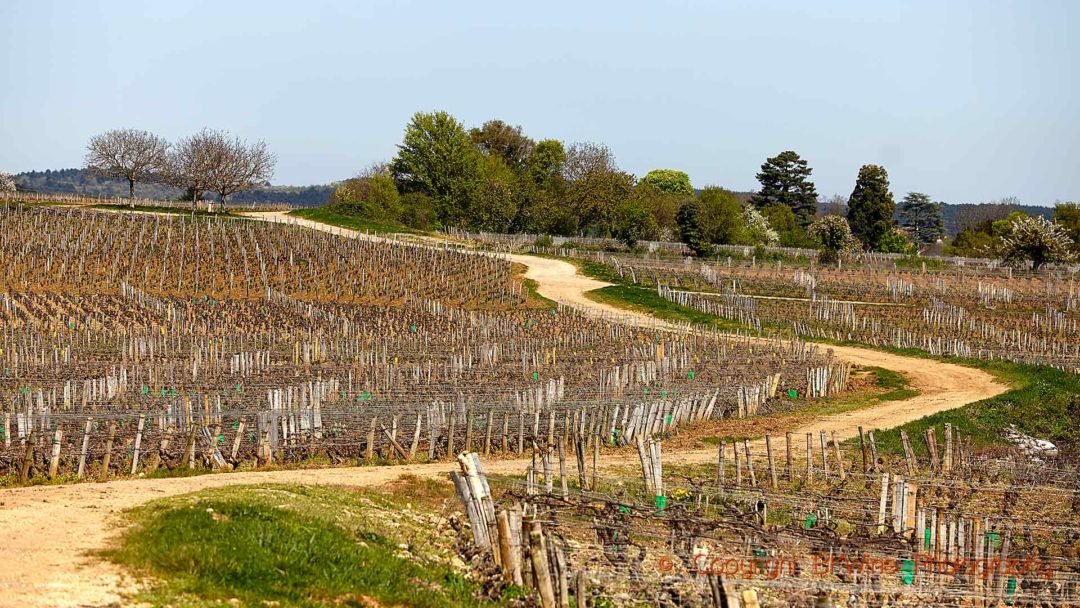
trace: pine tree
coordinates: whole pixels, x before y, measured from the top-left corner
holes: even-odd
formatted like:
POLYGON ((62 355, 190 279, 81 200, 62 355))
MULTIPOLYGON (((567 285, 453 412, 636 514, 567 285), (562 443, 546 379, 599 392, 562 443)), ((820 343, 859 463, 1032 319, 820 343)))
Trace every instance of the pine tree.
POLYGON ((814 184, 808 179, 812 172, 806 161, 793 151, 784 151, 775 157, 769 158, 761 167, 761 172, 756 176, 761 185, 760 191, 751 199, 753 204, 760 209, 772 204, 782 204, 791 208, 795 215, 800 226, 805 227, 811 222, 817 211, 817 193, 814 184))
POLYGON ((895 209, 895 203, 889 188, 888 174, 884 168, 878 165, 865 165, 860 168, 855 187, 848 201, 848 220, 852 231, 856 237, 872 250, 880 250, 882 242, 894 228, 893 216, 895 209))
POLYGON ((920 245, 926 245, 934 243, 945 236, 945 232, 941 207, 942 203, 933 203, 929 196, 923 193, 911 192, 900 202, 899 211, 902 226, 908 230, 913 241, 920 245))

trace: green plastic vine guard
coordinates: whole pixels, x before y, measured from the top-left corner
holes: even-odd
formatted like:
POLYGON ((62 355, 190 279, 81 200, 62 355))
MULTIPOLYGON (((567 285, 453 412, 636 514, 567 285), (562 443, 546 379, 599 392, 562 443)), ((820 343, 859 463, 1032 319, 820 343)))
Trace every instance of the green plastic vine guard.
POLYGON ((807 513, 805 519, 805 528, 808 529, 812 528, 817 524, 818 518, 816 514, 812 513, 807 513))
POLYGON ((929 548, 931 544, 932 529, 927 528, 924 533, 924 548, 929 548))
POLYGON ((231 426, 231 427, 233 430, 237 430, 239 426, 239 421, 234 421, 231 426))
POLYGON ((672 424, 672 420, 673 418, 672 414, 668 414, 666 417, 666 425, 669 426, 672 424))
POLYGON ((985 538, 993 541, 993 546, 995 549, 999 547, 1000 543, 1000 534, 996 533, 986 533, 985 538))
POLYGON ((217 442, 219 445, 224 443, 225 439, 225 438, 224 434, 222 434, 217 437, 217 442))
POLYGON ((538 372, 533 372, 532 375, 532 379, 534 380, 538 380, 539 378, 539 376, 538 372))
POLYGON ((695 379, 695 372, 693 371, 689 371, 687 374, 687 378, 692 380, 695 379))
POLYGON ((655 505, 658 510, 664 510, 667 505, 667 496, 660 495, 655 497, 655 505))
POLYGON ((410 327, 410 331, 415 332, 417 331, 417 326, 415 325, 411 325, 410 327))
POLYGON ((148 394, 149 392, 149 387, 144 385, 141 390, 143 394, 148 394))
POLYGON ((913 560, 903 560, 901 563, 901 580, 904 585, 913 585, 915 566, 913 560))
POLYGON ((239 381, 236 385, 236 392, 240 393, 240 384, 239 381))
POLYGON ((795 389, 791 389, 787 391, 788 396, 793 399, 797 398, 798 396, 798 391, 795 389))
POLYGON ((623 505, 619 505, 618 508, 621 513, 625 514, 629 514, 630 510, 627 506, 623 505))

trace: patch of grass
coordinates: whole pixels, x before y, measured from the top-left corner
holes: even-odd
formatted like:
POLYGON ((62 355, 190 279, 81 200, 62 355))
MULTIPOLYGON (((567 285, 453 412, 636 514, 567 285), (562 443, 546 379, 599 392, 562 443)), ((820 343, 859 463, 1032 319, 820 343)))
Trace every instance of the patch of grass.
POLYGON ((748 328, 739 323, 672 302, 661 297, 652 289, 630 285, 615 285, 587 292, 586 296, 595 301, 611 305, 619 308, 646 313, 664 320, 678 322, 686 322, 696 325, 727 331, 744 330, 748 328))
POLYGON ((927 448, 922 438, 924 430, 933 426, 939 439, 943 436, 945 423, 951 423, 956 431, 965 437, 970 436, 975 447, 979 449, 990 449, 1007 445, 1003 432, 1010 425, 1028 435, 1049 440, 1066 450, 1075 450, 1080 442, 1080 375, 1048 367, 996 361, 966 360, 947 360, 982 369, 1012 388, 997 396, 969 404, 963 407, 931 415, 914 421, 895 429, 874 432, 879 450, 897 454, 903 454, 900 430, 907 432, 917 456, 925 456, 927 448))
POLYGON ((393 233, 400 234, 412 234, 423 235, 421 231, 401 225, 376 222, 355 216, 339 213, 326 206, 320 207, 292 210, 287 214, 309 220, 348 229, 389 234, 393 233))
POLYGON ((133 208, 127 205, 119 204, 97 204, 93 205, 89 205, 89 208, 121 212, 136 212, 151 213, 205 217, 221 218, 228 217, 239 217, 229 212, 210 212, 203 210, 197 210, 193 211, 189 208, 157 206, 147 205, 140 205, 133 208))
POLYGON ((154 502, 129 512, 135 524, 124 534, 118 546, 105 552, 107 558, 149 577, 150 587, 132 599, 154 606, 173 606, 270 605, 282 607, 364 606, 393 604, 428 607, 490 605, 479 598, 477 587, 442 561, 403 551, 398 545, 407 540, 401 535, 412 528, 422 529, 427 539, 437 533, 431 520, 419 517, 419 511, 402 507, 400 499, 330 487, 267 485, 216 489, 154 502))

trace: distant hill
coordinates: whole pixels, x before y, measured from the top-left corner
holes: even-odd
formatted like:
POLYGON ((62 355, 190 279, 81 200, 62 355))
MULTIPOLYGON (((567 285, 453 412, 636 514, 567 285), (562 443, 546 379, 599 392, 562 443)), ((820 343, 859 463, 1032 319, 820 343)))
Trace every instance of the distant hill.
MULTIPOLYGON (((1052 220, 1054 212, 1053 207, 994 203, 956 204, 943 203, 942 212, 946 233, 950 236, 954 236, 965 227, 976 224, 987 219, 996 220, 1004 217, 1014 211, 1020 211, 1031 216, 1042 216, 1052 220)), ((828 207, 827 203, 819 202, 819 212, 824 213, 828 207)), ((899 219, 898 213, 895 217, 899 219)))
MULTIPOLYGON (((44 193, 71 194, 81 194, 93 196, 128 196, 128 185, 125 181, 102 178, 80 169, 65 169, 61 170, 30 171, 14 175, 15 181, 20 190, 44 193)), ((311 186, 279 186, 261 187, 233 195, 229 201, 237 203, 262 202, 285 203, 300 207, 315 207, 326 203, 333 189, 332 185, 315 185, 311 186)), ((178 199, 183 193, 179 188, 158 184, 136 184, 136 196, 149 199, 166 200, 178 199)))

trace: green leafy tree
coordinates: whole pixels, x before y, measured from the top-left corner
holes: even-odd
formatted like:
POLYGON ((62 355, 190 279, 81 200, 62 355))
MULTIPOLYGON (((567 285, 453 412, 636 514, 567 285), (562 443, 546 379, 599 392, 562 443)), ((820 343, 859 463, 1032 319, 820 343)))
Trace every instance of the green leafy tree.
POLYGON ((860 245, 858 240, 853 234, 847 220, 841 216, 831 214, 818 217, 812 222, 807 231, 810 237, 818 243, 820 252, 819 260, 824 263, 837 262, 842 254, 857 251, 860 245))
POLYGON ((771 204, 761 210, 762 215, 767 219, 771 227, 777 232, 780 245, 785 247, 814 248, 818 245, 808 236, 805 229, 799 225, 792 209, 786 205, 778 204, 771 204))
POLYGON ((400 222, 407 226, 425 231, 437 230, 444 227, 439 220, 435 200, 423 192, 409 192, 400 197, 401 209, 400 222))
POLYGON ((387 167, 383 165, 372 167, 364 175, 346 180, 337 186, 330 197, 329 203, 337 212, 380 222, 399 222, 402 211, 400 196, 396 184, 387 167))
POLYGON ((403 141, 398 147, 398 152, 391 164, 391 170, 400 190, 404 192, 425 192, 435 200, 441 223, 448 225, 458 224, 467 217, 469 198, 475 189, 480 170, 480 154, 474 147, 463 125, 446 112, 441 111, 432 113, 417 112, 406 127, 403 141))
POLYGON ((656 221, 653 215, 641 199, 634 197, 623 201, 615 210, 612 230, 613 236, 631 248, 635 247, 639 241, 655 239, 658 231, 656 221))
POLYGON ((911 192, 906 195, 899 205, 899 213, 901 224, 908 232, 917 245, 930 245, 945 237, 944 223, 941 209, 942 203, 932 202, 929 196, 923 193, 911 192))
POLYGON ((567 153, 559 140, 547 139, 536 143, 531 152, 527 165, 527 169, 519 174, 515 195, 517 212, 513 224, 515 231, 522 232, 568 235, 576 232, 577 220, 569 210, 564 197, 565 190, 564 169, 567 153))
POLYGON ((503 160, 501 156, 484 154, 481 158, 479 164, 480 171, 473 190, 470 194, 470 203, 466 213, 466 224, 470 229, 497 232, 508 232, 516 214, 516 205, 514 191, 516 181, 514 173, 503 160))
POLYGON ((918 249, 908 236, 899 229, 894 228, 881 239, 879 243, 879 251, 886 253, 896 253, 906 255, 917 255, 918 249))
POLYGON ((566 183, 565 198, 570 211, 578 221, 577 231, 602 236, 610 234, 614 209, 631 196, 634 184, 633 176, 619 170, 609 149, 601 144, 582 143, 573 145, 568 149, 564 170, 566 183))
POLYGON ((855 187, 848 201, 848 221, 853 234, 872 250, 880 251, 883 241, 892 231, 894 226, 893 215, 896 207, 892 194, 889 190, 888 174, 883 167, 876 165, 865 165, 860 168, 855 187))
POLYGON ((791 208, 800 226, 807 226, 817 213, 817 194, 815 186, 809 179, 812 171, 807 162, 793 151, 785 151, 769 159, 761 166, 761 170, 756 176, 761 185, 759 192, 750 200, 756 207, 761 208, 775 204, 785 205, 791 208))
POLYGON ((712 255, 713 247, 704 237, 700 217, 701 203, 699 199, 693 198, 687 201, 679 208, 676 218, 679 229, 681 242, 687 245, 694 254, 700 257, 712 255))
POLYGON ((517 172, 522 170, 528 165, 535 143, 532 139, 527 137, 520 126, 512 126, 498 119, 485 122, 481 127, 471 129, 469 133, 472 142, 483 153, 501 157, 508 167, 517 172))
POLYGON ((664 193, 676 195, 693 195, 694 191, 687 173, 681 171, 669 169, 656 169, 651 171, 642 178, 639 183, 647 184, 654 187, 664 193))
POLYGON ((704 237, 710 244, 751 244, 749 238, 743 218, 743 206, 736 196, 726 189, 715 187, 704 188, 698 197, 701 204, 699 215, 701 219, 704 237))
POLYGON ((1080 251, 1080 207, 1075 203, 1060 203, 1055 205, 1054 218, 1054 222, 1061 226, 1066 232, 1074 243, 1074 250, 1080 251))
POLYGON ((1023 215, 1010 222, 1006 233, 1001 240, 1000 252, 1004 262, 1011 265, 1020 266, 1030 262, 1034 270, 1038 270, 1047 263, 1073 263, 1078 258, 1073 250, 1074 243, 1068 234, 1065 228, 1040 216, 1036 217, 1023 215))

